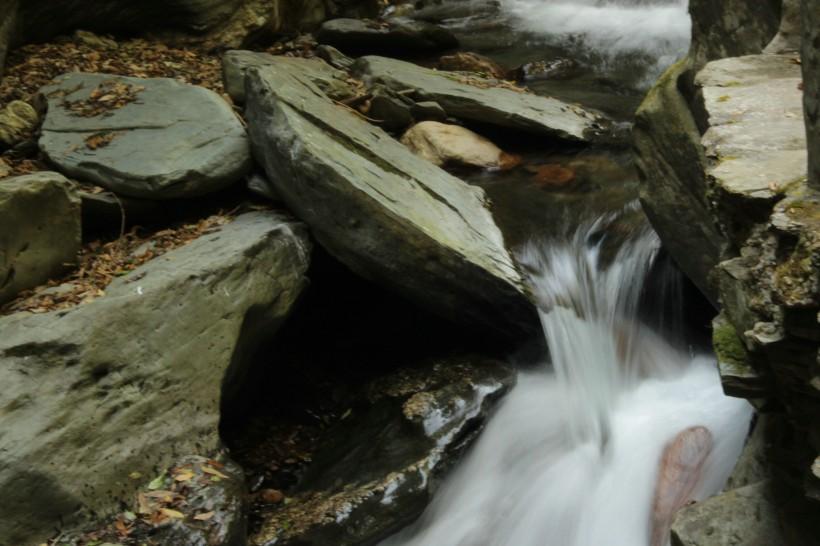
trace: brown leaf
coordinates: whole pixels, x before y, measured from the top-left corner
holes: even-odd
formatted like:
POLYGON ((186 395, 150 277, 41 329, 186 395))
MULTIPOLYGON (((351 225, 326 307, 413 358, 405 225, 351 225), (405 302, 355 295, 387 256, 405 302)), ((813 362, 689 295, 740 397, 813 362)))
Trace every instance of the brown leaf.
POLYGON ((210 511, 208 512, 202 513, 194 515, 194 519, 200 521, 205 521, 209 520, 215 515, 215 511, 210 511))

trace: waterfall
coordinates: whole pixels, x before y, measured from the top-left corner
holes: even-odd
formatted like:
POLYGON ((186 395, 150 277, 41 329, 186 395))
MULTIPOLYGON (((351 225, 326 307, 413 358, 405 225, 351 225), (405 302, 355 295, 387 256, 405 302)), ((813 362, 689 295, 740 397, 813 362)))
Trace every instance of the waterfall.
POLYGON ((746 401, 724 397, 712 356, 692 356, 675 348, 639 319, 638 307, 643 287, 659 245, 657 236, 646 226, 635 227, 617 251, 611 252, 612 224, 619 215, 609 215, 587 224, 565 240, 531 245, 520 254, 539 304, 544 334, 550 350, 550 365, 520 374, 519 383, 505 401, 463 463, 448 477, 418 522, 386 541, 382 546, 650 546, 653 519, 653 505, 661 458, 666 457, 665 448, 687 429, 709 435, 711 451, 696 467, 701 476, 686 489, 687 499, 702 499, 721 490, 741 450, 752 412, 746 401))
POLYGON ((688 0, 501 0, 501 7, 512 19, 515 26, 549 43, 559 44, 579 50, 581 56, 597 58, 597 62, 613 62, 620 57, 637 55, 651 59, 654 66, 646 80, 647 85, 665 68, 685 54, 689 46, 691 31, 691 21, 688 14, 688 0))

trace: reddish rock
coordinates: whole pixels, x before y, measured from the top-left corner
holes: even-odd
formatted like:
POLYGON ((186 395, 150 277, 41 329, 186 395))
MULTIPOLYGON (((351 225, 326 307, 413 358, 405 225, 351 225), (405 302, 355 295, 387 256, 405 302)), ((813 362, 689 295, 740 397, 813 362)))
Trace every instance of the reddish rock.
POLYGON ((542 187, 562 187, 574 181, 576 176, 575 170, 556 164, 547 164, 528 167, 528 170, 534 174, 533 179, 534 183, 542 187))

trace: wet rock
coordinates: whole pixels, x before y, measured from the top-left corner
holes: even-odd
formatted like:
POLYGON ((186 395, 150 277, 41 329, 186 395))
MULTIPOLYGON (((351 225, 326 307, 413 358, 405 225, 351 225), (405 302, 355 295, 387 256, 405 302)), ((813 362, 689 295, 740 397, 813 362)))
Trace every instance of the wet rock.
POLYGON ((568 79, 574 77, 578 73, 580 68, 577 62, 571 59, 562 58, 546 61, 538 61, 525 64, 515 70, 514 74, 516 78, 521 81, 546 80, 555 80, 568 79))
POLYGON ((498 63, 488 57, 472 52, 457 52, 456 54, 444 56, 439 59, 438 66, 439 69, 449 71, 461 71, 472 72, 487 77, 502 80, 507 79, 508 71, 498 63))
POLYGON ((594 139, 601 129, 602 118, 597 114, 552 98, 542 97, 498 86, 496 81, 473 76, 466 78, 461 74, 430 70, 407 62, 381 57, 370 56, 359 59, 354 66, 354 71, 369 84, 381 83, 397 91, 415 90, 413 98, 418 101, 435 101, 452 117, 507 128, 533 132, 572 142, 588 142, 594 139))
POLYGON ((694 492, 703 478, 703 467, 713 448, 713 438, 711 433, 706 427, 698 426, 684 430, 665 446, 660 462, 652 509, 652 521, 651 546, 666 546, 667 540, 673 519, 678 511, 692 501, 694 492))
POLYGON ((187 479, 183 482, 185 503, 184 510, 185 517, 181 519, 172 519, 160 528, 151 538, 164 546, 245 546, 247 542, 247 495, 244 473, 238 465, 228 460, 218 463, 207 458, 199 456, 188 456, 177 461, 172 468, 176 475, 187 479))
POLYGON ((31 175, 8 178, 0 181, 0 304, 12 299, 21 291, 43 283, 75 262, 81 246, 81 220, 80 199, 73 184, 57 173, 44 172, 31 175))
POLYGON ((226 102, 213 91, 163 78, 151 79, 129 78, 99 74, 70 73, 60 77, 51 85, 44 87, 40 92, 48 99, 48 108, 39 142, 40 149, 59 170, 73 177, 95 183, 125 196, 158 199, 198 196, 224 188, 238 182, 251 168, 251 158, 247 136, 241 122, 226 102))
POLYGON ((320 59, 314 58, 309 59, 294 57, 276 56, 265 53, 239 50, 227 51, 223 57, 223 79, 226 91, 237 104, 245 104, 245 77, 249 69, 267 66, 276 65, 282 70, 286 70, 305 76, 331 98, 341 101, 354 96, 355 92, 347 82, 347 74, 333 67, 320 59))
POLYGON ((527 170, 533 173, 532 181, 537 185, 546 188, 558 188, 566 186, 575 180, 576 174, 573 169, 557 164, 545 164, 547 165, 528 166, 527 170))
POLYGON ((420 121, 437 121, 444 122, 447 118, 447 113, 436 101, 421 101, 414 104, 411 110, 411 112, 414 118, 420 121))
POLYGON ((373 383, 367 388, 369 404, 359 409, 329 432, 329 439, 315 456, 308 473, 286 505, 271 515, 250 542, 255 546, 300 546, 333 544, 339 546, 374 544, 419 516, 446 472, 477 436, 490 410, 514 382, 515 372, 506 365, 480 358, 459 358, 444 360, 402 371, 373 383))
POLYGON ((390 132, 400 133, 413 123, 414 119, 412 114, 413 102, 405 98, 386 87, 380 86, 375 86, 371 89, 370 108, 368 112, 368 117, 378 123, 381 127, 390 132))
POLYGON ((716 59, 761 53, 777 33, 780 25, 781 1, 741 0, 727 0, 718 3, 711 0, 690 0, 689 9, 693 21, 692 40, 690 56, 696 69, 702 67, 706 62, 716 59))
POLYGON ((337 49, 328 45, 319 45, 316 49, 316 55, 335 68, 342 70, 346 70, 350 68, 355 61, 351 58, 345 55, 337 49))
POLYGON ((672 546, 793 546, 800 543, 791 541, 781 526, 778 504, 770 490, 770 486, 766 481, 724 493, 679 511, 672 528, 672 546))
POLYGON ((689 99, 680 91, 690 69, 689 61, 684 60, 671 67, 654 86, 638 110, 633 135, 636 152, 636 163, 641 179, 640 196, 643 207, 652 224, 679 265, 713 304, 717 305, 717 288, 709 279, 710 273, 719 262, 721 249, 726 243, 726 239, 717 229, 708 204, 705 168, 706 158, 701 142, 701 134, 689 105, 689 99), (698 248, 698 252, 691 252, 691 248, 698 248))
POLYGON ((336 19, 324 22, 316 36, 319 43, 333 46, 348 54, 391 54, 399 56, 410 56, 435 53, 458 47, 458 41, 451 32, 434 24, 418 21, 407 20, 388 22, 352 19, 336 19))
POLYGON ((264 167, 272 184, 291 210, 310 225, 315 236, 328 251, 358 274, 394 289, 431 310, 464 323, 482 325, 496 331, 512 334, 531 327, 532 307, 527 299, 520 276, 489 211, 484 193, 418 157, 383 131, 347 110, 336 106, 306 77, 288 70, 286 66, 274 65, 249 71, 247 116, 255 155, 264 167))
POLYGON ((97 517, 110 513, 135 490, 129 472, 151 475, 158 468, 167 468, 181 452, 209 452, 217 448, 221 402, 229 403, 247 371, 248 358, 263 338, 269 339, 284 321, 305 285, 310 246, 303 226, 272 212, 248 213, 182 247, 172 251, 111 282, 102 298, 70 309, 37 314, 20 313, 0 318, 0 407, 5 408, 0 418, 0 488, 4 493, 0 498, 0 544, 25 544, 43 541, 57 526, 77 523, 93 511, 97 517))
POLYGON ((16 100, 11 102, 4 108, 0 112, 0 149, 4 147, 12 147, 32 136, 39 122, 39 116, 36 110, 28 103, 20 100, 16 100))
POLYGON ((417 155, 438 166, 452 164, 490 169, 507 168, 514 166, 515 160, 511 155, 504 152, 489 140, 461 126, 444 124, 432 121, 425 121, 415 125, 402 136, 401 142, 417 155))

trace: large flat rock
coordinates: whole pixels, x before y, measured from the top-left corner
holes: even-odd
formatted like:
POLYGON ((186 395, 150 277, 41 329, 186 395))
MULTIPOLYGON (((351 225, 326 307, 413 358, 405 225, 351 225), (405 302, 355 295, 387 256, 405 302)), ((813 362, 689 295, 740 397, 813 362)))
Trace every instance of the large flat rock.
POLYGON ((213 91, 164 78, 144 79, 97 74, 71 73, 62 76, 40 91, 48 100, 48 110, 43 125, 39 146, 49 160, 61 171, 76 178, 93 182, 125 196, 162 199, 201 195, 226 187, 240 180, 252 167, 247 135, 240 121, 226 102, 213 91))
POLYGON ((0 544, 41 544, 60 525, 71 525, 92 511, 99 516, 116 508, 133 491, 136 483, 128 474, 138 472, 147 477, 171 464, 178 454, 207 453, 217 447, 221 400, 244 375, 248 355, 264 337, 274 335, 305 285, 310 248, 304 227, 269 211, 240 215, 236 220, 113 281, 102 298, 71 309, 41 314, 20 313, 0 318, 0 462, 0 544))
POLYGON ((384 57, 368 56, 358 60, 354 67, 354 72, 369 83, 380 83, 398 92, 415 91, 416 99, 434 101, 441 105, 449 116, 478 123, 537 133, 572 142, 589 142, 602 131, 602 119, 600 115, 576 105, 569 104, 556 99, 516 91, 498 86, 496 82, 473 76, 468 77, 461 73, 432 70, 410 63, 384 57))
POLYGON ((75 262, 81 246, 81 200, 74 186, 59 173, 42 172, 35 174, 0 180, 0 304, 14 298, 20 291, 34 287, 45 282, 75 262))
POLYGON ((463 323, 480 324, 502 332, 520 331, 521 324, 530 325, 533 309, 526 296, 521 277, 488 208, 487 199, 482 189, 469 185, 415 155, 390 136, 347 109, 334 105, 308 77, 291 71, 287 66, 274 65, 249 71, 247 90, 247 117, 255 155, 287 206, 311 227, 317 240, 342 262, 361 275, 386 285, 436 312, 463 323))
POLYGON ((770 200, 779 195, 793 183, 805 180, 807 173, 807 153, 801 85, 802 77, 798 58, 794 55, 756 55, 712 61, 697 74, 695 82, 700 92, 707 118, 708 128, 701 139, 704 150, 712 163, 707 169, 713 189, 720 197, 740 203, 770 200))

